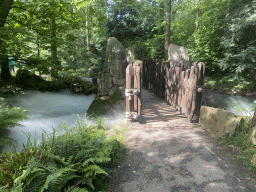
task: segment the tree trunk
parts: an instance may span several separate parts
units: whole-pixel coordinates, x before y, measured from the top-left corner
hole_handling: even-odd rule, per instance
[[[37,45],[38,57],[40,57],[40,45],[39,38],[39,34],[37,32]]]
[[[0,41],[0,57],[1,73],[1,77],[4,81],[8,81],[10,78],[11,77],[9,69],[8,57],[8,53],[6,49],[6,44],[4,41]],[[6,22],[6,20],[7,18],[13,2],[13,0],[0,0],[0,28],[3,28]]]
[[[198,5],[196,19],[196,30],[198,30],[198,24],[199,10],[199,6],[200,5]],[[198,1],[198,4],[199,4],[200,0],[196,0]]]
[[[56,31],[56,24],[55,17],[54,13],[51,17],[50,23],[51,37],[51,64],[52,66],[50,68],[50,72],[52,77],[56,77],[57,73],[56,69],[58,64],[57,52],[57,48]]]
[[[10,81],[8,80],[12,77],[11,76],[9,69],[8,57],[8,53],[6,49],[6,44],[5,42],[1,40],[0,43],[0,56],[1,72],[1,79],[4,81]]]
[[[161,18],[160,22],[163,22],[164,20],[164,3],[162,2],[160,2],[160,20]]]
[[[86,37],[87,49],[89,52],[89,37],[88,24],[88,8],[85,8],[85,15],[86,23],[85,21],[86,29]]]
[[[170,42],[170,20],[171,4],[171,0],[167,0],[166,13],[166,27],[165,42],[165,60],[168,60],[168,49]]]

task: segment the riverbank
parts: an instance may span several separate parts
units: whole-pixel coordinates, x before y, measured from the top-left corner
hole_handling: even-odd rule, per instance
[[[241,78],[235,78],[228,76],[218,76],[216,77],[205,77],[205,89],[210,91],[214,91],[214,92],[228,95],[239,96],[245,96],[249,97],[256,96],[256,83],[251,81],[247,81]]]

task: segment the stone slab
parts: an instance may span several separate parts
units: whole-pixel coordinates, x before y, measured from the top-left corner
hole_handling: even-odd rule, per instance
[[[237,126],[238,125],[239,125],[241,121],[244,116],[240,115],[236,115],[230,112],[226,111],[222,109],[204,106],[201,106],[199,122],[199,124],[205,127],[211,133],[218,136],[222,136],[227,133],[230,135],[232,135],[234,133]]]

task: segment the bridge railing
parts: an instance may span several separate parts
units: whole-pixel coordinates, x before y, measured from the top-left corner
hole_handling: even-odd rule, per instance
[[[142,110],[141,101],[141,76],[140,78],[141,70],[140,64],[139,62],[129,61],[131,62],[127,63],[128,65],[126,68],[126,87],[125,91],[126,99],[126,123],[132,123],[130,122],[136,121],[141,122],[142,115],[141,110]]]
[[[204,63],[196,61],[192,67],[186,67],[182,61],[175,64],[171,64],[169,60],[162,64],[161,60],[149,59],[144,59],[143,62],[143,87],[153,91],[157,95],[164,98],[168,103],[172,105],[178,110],[189,118],[190,122],[199,122],[201,103],[202,105],[202,100],[204,85],[204,81],[205,67]]]

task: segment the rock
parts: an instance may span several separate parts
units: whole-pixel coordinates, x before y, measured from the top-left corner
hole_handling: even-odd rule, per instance
[[[251,161],[252,165],[255,166],[256,166],[256,153],[255,153],[252,158]]]
[[[250,139],[251,142],[255,145],[256,145],[256,127],[253,127],[252,129],[252,133]]]
[[[126,98],[125,93],[125,86],[121,86],[123,87],[119,87],[119,89],[122,94],[121,93],[121,98],[124,99]]]
[[[110,96],[104,96],[100,97],[101,100],[105,101],[110,99]]]
[[[238,126],[242,121],[244,117],[245,116],[240,115],[236,115],[230,112],[226,111],[222,109],[204,106],[201,106],[200,113],[199,124],[205,127],[211,133],[220,137],[226,134],[229,134],[229,136],[233,135],[235,131]]]
[[[135,51],[134,48],[127,48],[126,50],[125,48],[126,60],[129,61],[135,61],[136,57],[135,55]]]
[[[172,62],[173,63],[177,63],[181,61],[185,61],[183,62],[187,69],[190,65],[191,67],[191,61],[188,51],[189,50],[185,47],[172,44],[169,44],[168,53],[168,60]]]
[[[108,39],[107,45],[105,62],[102,73],[101,74],[101,78],[99,86],[98,96],[105,96],[107,95],[111,97],[120,86],[124,86],[124,80],[122,74],[122,61],[125,60],[125,53],[124,49],[122,45],[116,38],[112,37]]]

